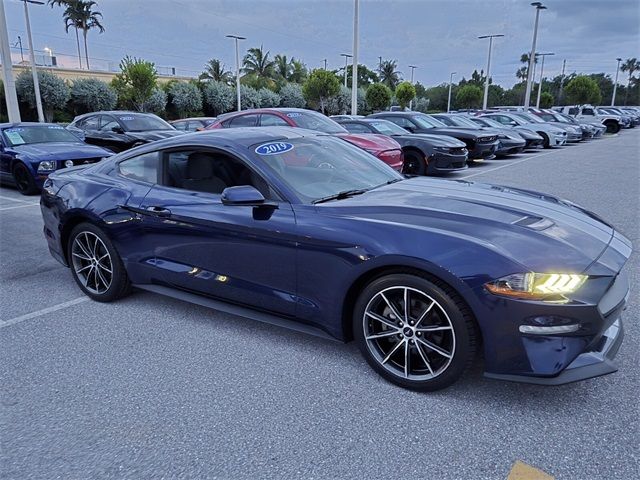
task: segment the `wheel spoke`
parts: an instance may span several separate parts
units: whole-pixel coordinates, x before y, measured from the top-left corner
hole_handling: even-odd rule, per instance
[[[409,366],[410,360],[410,350],[409,343],[405,340],[404,342],[405,346],[405,350],[404,355],[405,359],[404,372],[405,378],[408,378],[410,369],[410,364]]]
[[[386,318],[382,316],[369,311],[368,312],[367,310],[366,315],[386,325],[391,328],[398,329],[398,326],[392,320],[386,319]]]
[[[428,369],[431,375],[435,375],[430,364],[426,357],[426,356],[423,352],[419,342],[418,341],[415,345],[418,352],[423,362]]]
[[[101,268],[98,266],[96,269],[97,274],[100,279],[104,285],[106,290],[107,289],[108,289],[110,284],[107,281],[101,272]]]
[[[432,300],[430,305],[424,311],[416,322],[416,327],[419,326],[422,321],[435,305],[435,301]]]
[[[396,345],[387,355],[382,361],[382,364],[385,364],[395,353],[406,341],[404,340],[400,341],[396,344]]]
[[[418,342],[422,343],[424,346],[447,358],[451,358],[452,356],[451,354],[440,347],[426,340],[417,338]]]
[[[405,324],[409,324],[409,311],[410,307],[409,296],[409,290],[408,288],[404,288],[404,296],[403,294],[404,300],[404,320]]]
[[[429,327],[424,327],[417,329],[417,331],[425,333],[429,332],[438,331],[448,330],[452,330],[452,326],[427,326]]]
[[[89,269],[93,267],[94,266],[90,264],[83,267],[76,271],[76,273],[79,273],[87,269]]]
[[[77,237],[76,240],[76,244],[82,251],[89,259],[92,257],[91,253],[86,249],[79,237]]]
[[[394,316],[399,320],[403,318],[403,316],[399,314],[397,310],[393,304],[391,303],[383,292],[380,292],[380,295],[390,309]]]
[[[397,335],[400,331],[399,329],[391,331],[386,331],[379,333],[373,334],[366,337],[366,340],[374,340],[382,338],[386,338]]]
[[[73,252],[72,255],[86,261],[91,261],[91,258],[80,254],[75,252]]]
[[[91,267],[87,273],[84,277],[80,277],[83,279],[84,286],[88,288],[89,288],[89,279],[93,271],[94,267],[95,266],[91,265],[89,266]]]

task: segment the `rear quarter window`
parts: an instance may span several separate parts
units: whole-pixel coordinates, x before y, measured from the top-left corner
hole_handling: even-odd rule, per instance
[[[120,174],[128,178],[154,184],[158,182],[159,162],[159,156],[158,152],[150,152],[123,161],[118,164],[118,169]]]

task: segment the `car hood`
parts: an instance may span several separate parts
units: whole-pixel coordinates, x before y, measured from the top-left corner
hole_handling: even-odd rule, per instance
[[[542,140],[542,137],[538,134],[530,129],[526,127],[519,126],[514,128],[515,131],[526,139],[529,139]]]
[[[126,132],[127,135],[133,138],[146,141],[148,142],[163,139],[185,134],[186,133],[181,131],[175,130],[153,130],[149,131],[145,131],[135,132],[130,131]]]
[[[599,257],[611,240],[614,229],[595,215],[568,201],[540,193],[508,187],[476,183],[461,180],[453,181],[416,177],[372,190],[364,194],[346,199],[319,205],[320,208],[329,208],[334,214],[348,216],[361,221],[392,224],[397,228],[408,228],[461,238],[490,249],[533,271],[543,272],[564,270],[568,273],[582,272]]]
[[[52,142],[50,143],[44,143],[20,145],[11,147],[11,150],[17,154],[31,159],[40,161],[51,160],[62,160],[110,156],[114,153],[100,147],[79,142]]]
[[[335,134],[335,135],[359,147],[369,151],[375,151],[379,152],[387,150],[397,150],[401,149],[401,145],[395,140],[389,136],[377,134],[350,134]]]
[[[461,148],[466,147],[465,143],[453,137],[444,135],[437,135],[418,133],[420,134],[403,134],[393,135],[392,137],[400,141],[414,142],[417,140],[422,140],[434,147],[440,147]]]

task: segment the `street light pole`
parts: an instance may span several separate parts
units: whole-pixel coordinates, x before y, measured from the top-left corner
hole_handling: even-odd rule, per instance
[[[532,77],[533,69],[535,62],[535,55],[537,36],[539,20],[540,11],[548,8],[540,2],[534,2],[530,4],[536,8],[536,12],[534,26],[533,38],[531,51],[529,57],[529,64],[527,72],[526,90],[525,91],[524,107],[529,108],[532,85]]]
[[[447,112],[448,113],[450,112],[451,100],[452,87],[452,83],[453,77],[457,72],[451,72],[450,77],[449,88],[448,93]]]
[[[620,63],[622,60],[622,58],[617,58],[617,66],[615,79],[612,97],[611,104],[612,108],[615,104],[615,101],[617,89],[618,81],[618,75],[619,71]]]
[[[504,34],[495,34],[493,35],[489,35],[479,36],[478,39],[482,39],[489,38],[489,48],[488,55],[487,68],[485,74],[486,76],[485,81],[483,103],[483,110],[487,110],[488,98],[489,83],[491,60],[492,48],[492,44],[493,38],[504,37]]]
[[[42,123],[45,121],[42,104],[38,78],[36,66],[30,22],[28,7],[28,3],[31,3],[40,5],[44,5],[44,2],[37,0],[22,0],[24,5],[24,9],[29,47],[32,74],[34,86],[34,92],[38,117],[38,121]]]
[[[359,32],[358,34],[359,26],[359,0],[354,0],[354,14],[353,47],[353,65],[352,70],[351,115],[357,115],[357,92],[358,70],[358,62]]]
[[[347,73],[348,59],[352,57],[352,55],[343,53],[339,55],[346,57],[345,58],[345,62],[344,77],[344,86],[346,89],[347,85]]]
[[[543,76],[544,64],[545,57],[549,55],[555,55],[555,53],[542,53],[540,54],[535,54],[538,56],[542,57],[541,70],[540,75],[540,79],[538,87],[538,92],[536,102],[536,108],[539,108],[540,104],[541,91],[542,87]]]
[[[0,0],[0,50],[4,80],[4,90],[9,122],[18,123],[21,121],[16,90],[15,87],[15,81],[12,70],[12,64],[10,47],[4,5],[4,0]]]
[[[235,46],[236,68],[236,77],[237,111],[241,111],[241,104],[240,83],[240,71],[239,48],[239,40],[244,40],[247,38],[242,36],[232,35],[226,35],[227,38],[231,38],[235,40]]]
[[[414,82],[414,70],[419,67],[413,65],[409,65],[409,68],[411,68],[411,78],[410,82],[413,86]],[[409,109],[412,110],[412,101],[414,100],[411,100],[409,105]]]
[[[327,70],[327,59],[325,59],[327,58],[323,59],[324,65],[324,70]]]

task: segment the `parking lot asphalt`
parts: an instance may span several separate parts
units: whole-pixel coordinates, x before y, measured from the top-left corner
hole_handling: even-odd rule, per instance
[[[626,267],[632,278],[632,292],[625,317],[626,337],[617,358],[621,370],[615,374],[557,388],[498,382],[483,378],[481,363],[451,388],[430,395],[406,391],[384,381],[368,367],[354,344],[339,344],[142,292],[110,305],[85,300],[68,271],[50,257],[43,236],[38,197],[23,197],[7,186],[0,193],[0,479],[39,478],[221,478],[225,479],[312,478],[370,478],[505,479],[517,459],[542,470],[558,479],[638,479],[640,347],[639,305],[640,263],[637,250]],[[640,247],[640,127],[605,139],[485,162],[454,177],[539,190],[564,197],[600,214]]]

